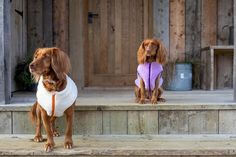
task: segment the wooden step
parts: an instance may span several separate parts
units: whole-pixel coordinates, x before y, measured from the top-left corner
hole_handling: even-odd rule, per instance
[[[95,90],[89,91],[85,90],[80,92],[77,101],[74,122],[74,135],[111,135],[115,134],[124,135],[131,135],[152,134],[156,135],[161,134],[232,134],[236,133],[236,104],[232,100],[232,90],[220,91],[198,91],[176,92],[165,92],[164,97],[168,100],[164,103],[153,105],[149,103],[142,105],[133,102],[134,98],[133,91],[129,90]],[[34,129],[28,117],[28,112],[35,99],[34,93],[13,95],[13,103],[9,105],[0,105],[0,124],[5,124],[0,126],[0,133],[13,134],[23,134],[34,133]],[[64,117],[57,119],[57,124],[59,131],[63,134],[65,126],[65,122]]]
[[[74,136],[74,148],[70,150],[65,150],[63,147],[63,141],[64,137],[55,138],[56,145],[53,151],[47,154],[44,150],[44,142],[40,143],[33,142],[33,135],[0,135],[0,155],[7,156],[13,155],[26,156],[38,156],[42,155],[59,156],[77,155],[78,156],[104,156],[108,157],[113,156],[143,156],[177,156],[179,157],[183,155],[190,156],[219,156],[236,155],[236,135],[168,135],[156,135],[154,136],[150,135],[128,135],[130,136],[125,135],[113,136],[109,135],[91,136]]]

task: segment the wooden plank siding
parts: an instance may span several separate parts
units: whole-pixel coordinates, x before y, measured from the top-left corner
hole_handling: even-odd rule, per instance
[[[86,66],[87,71],[89,71],[89,75],[86,82],[88,82],[88,86],[130,86],[134,84],[135,77],[137,65],[137,60],[136,56],[137,50],[143,39],[145,34],[144,31],[146,31],[146,36],[149,37],[152,35],[152,16],[149,17],[152,0],[145,2],[142,0],[133,0],[129,1],[121,0],[110,1],[104,0],[99,0],[95,1],[89,1],[89,12],[90,12],[96,15],[92,18],[92,22],[89,24],[89,28],[88,41],[89,45],[88,53],[90,61],[88,66]],[[146,20],[147,24],[143,21]]]
[[[186,20],[185,27],[185,52],[186,61],[188,62],[188,61],[193,63],[193,72],[192,70],[193,76],[193,88],[197,88],[198,89],[200,88],[201,80],[200,70],[201,66],[201,0],[186,0],[185,3],[185,11],[186,9],[185,18],[185,22]]]
[[[236,50],[236,40],[234,40],[234,48],[233,63],[233,90],[234,88],[233,92],[234,90],[233,96],[233,100],[236,101],[236,52],[235,54]],[[234,7],[233,11],[234,13],[233,12],[234,20],[235,18],[236,19],[236,0],[234,0]],[[236,39],[236,31],[234,31],[234,39]],[[236,20],[235,20],[234,21],[234,26],[236,26]]]
[[[69,42],[68,44],[69,38],[69,1],[67,0],[63,0],[57,1],[59,0],[53,0],[53,45],[61,49],[68,54],[69,54]]]
[[[86,83],[85,81],[87,77],[87,73],[84,70],[88,63],[87,59],[88,57],[86,52],[88,51],[88,41],[87,43],[88,37],[88,24],[87,20],[88,8],[88,4],[86,0],[70,0],[69,3],[69,49],[70,53],[69,57],[70,57],[72,67],[71,76],[73,80],[74,80],[78,87],[84,87]]]
[[[41,0],[37,0],[31,1],[33,0],[28,0],[27,3],[27,24],[27,51],[29,55],[32,55],[37,48],[42,47],[43,47],[44,43],[43,38],[43,1]]]
[[[0,27],[0,51],[4,53],[0,53],[0,79],[1,77],[0,82],[0,101],[1,103],[5,103],[5,72],[4,74],[5,70],[5,65],[4,61],[5,57],[4,48],[4,23],[3,25],[4,19],[4,9],[3,4],[4,6],[4,1],[0,1],[0,24],[1,22]]]
[[[43,39],[44,41],[43,46],[48,47],[52,47],[53,45],[53,11],[52,13],[53,7],[53,1],[51,0],[43,0]]]
[[[170,53],[170,60],[174,61],[176,60],[181,61],[185,61],[185,0],[170,0],[170,41],[170,49],[169,47]]]
[[[167,56],[168,60],[170,58],[169,43],[169,18],[170,20],[169,13],[169,0],[153,0],[153,34],[154,38],[157,38],[162,40],[164,44],[167,49]]]
[[[217,19],[218,17],[217,24],[217,44],[220,45],[229,45],[229,27],[233,25],[233,0],[229,0],[226,4],[224,0],[218,0]],[[233,69],[233,55],[232,53],[228,53],[226,54],[222,54],[216,55],[216,59],[215,57],[216,63],[216,81],[215,79],[217,89],[228,88],[232,88],[233,86],[233,75],[232,77]]]
[[[203,0],[202,3],[202,13],[201,24],[202,22],[201,29],[201,48],[204,48],[210,45],[216,45],[217,39],[217,1],[213,0]],[[201,56],[202,66],[201,87],[203,89],[207,89],[209,85],[207,84],[209,77],[205,74],[209,74],[209,71],[207,71],[208,68],[206,67],[210,66],[207,60],[209,54],[204,53],[203,52]]]
[[[11,2],[11,13],[13,17],[11,22],[12,38],[11,45],[13,45],[11,59],[12,63],[11,72],[11,91],[15,90],[13,77],[14,75],[14,66],[21,60],[28,55],[32,55],[36,48],[47,46],[57,46],[64,50],[70,57],[72,65],[72,77],[79,87],[90,86],[132,86],[136,75],[137,62],[136,53],[139,46],[143,39],[149,37],[161,38],[168,50],[168,59],[182,61],[187,60],[195,60],[201,62],[193,65],[193,87],[206,89],[207,85],[207,76],[202,75],[208,73],[206,66],[209,66],[206,60],[207,57],[205,53],[201,53],[200,49],[210,45],[228,45],[228,41],[229,31],[228,26],[233,25],[233,0],[229,0],[226,4],[223,0],[169,0],[165,1],[161,0],[116,0],[112,1],[108,0],[80,0],[76,2],[73,0],[64,0],[60,1],[54,0],[20,0]],[[216,88],[232,88],[232,75],[233,67],[232,55],[217,55],[214,60],[216,64],[215,68],[219,70],[215,75],[217,79],[215,80]],[[93,24],[88,24],[87,17],[88,11],[99,14],[93,20]],[[23,10],[23,19],[17,14],[13,8],[17,10]]]

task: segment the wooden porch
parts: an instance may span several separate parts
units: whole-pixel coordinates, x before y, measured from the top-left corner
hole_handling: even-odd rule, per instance
[[[132,88],[120,89],[101,89],[91,88],[80,91],[76,104],[74,134],[79,135],[108,135],[117,134],[128,135],[155,134],[153,135],[164,134],[200,134],[204,133],[211,134],[221,134],[236,133],[236,104],[233,100],[233,90],[226,90],[208,91],[198,90],[182,92],[166,91],[164,93],[164,97],[167,101],[164,103],[153,105],[149,103],[142,105],[134,103],[134,96]],[[11,105],[0,105],[0,122],[5,124],[0,127],[0,133],[13,134],[24,134],[33,133],[34,130],[27,113],[35,100],[35,93],[14,93]],[[57,122],[58,129],[63,133],[65,123],[64,118],[60,118]]]
[[[109,157],[114,156],[120,157],[129,156],[133,157],[158,156],[171,156],[182,157],[183,155],[192,157],[215,156],[236,156],[236,142],[235,138],[236,130],[236,104],[233,100],[233,90],[224,90],[208,91],[198,90],[181,92],[169,91],[165,91],[163,96],[167,101],[163,103],[155,105],[149,104],[140,105],[134,102],[134,94],[131,88],[120,89],[114,88],[87,88],[79,92],[78,101],[77,99],[74,121],[74,128],[73,132],[74,146],[73,150],[64,150],[63,145],[65,122],[63,117],[58,119],[56,125],[62,136],[58,138],[55,138],[56,146],[53,152],[49,153],[45,153],[43,149],[43,143],[36,143],[32,141],[34,130],[28,116],[28,112],[32,104],[35,100],[35,93],[14,93],[11,104],[9,105],[0,105],[0,142],[0,155],[7,156],[11,155],[24,156],[42,155],[59,156],[75,155],[80,156],[89,156],[100,157],[105,156]]]
[[[158,135],[160,136],[146,135],[139,136],[135,135],[129,136],[124,135],[102,136],[74,136],[74,148],[71,150],[65,150],[63,147],[63,141],[64,137],[59,137],[55,138],[56,146],[53,152],[47,153],[43,150],[43,143],[36,143],[32,141],[33,135],[1,135],[0,138],[1,141],[0,146],[0,155],[5,156],[16,156],[20,157],[27,156],[40,156],[44,155],[49,156],[58,156],[63,157],[67,156],[96,157],[122,157],[126,156],[133,157],[184,157],[207,157],[205,156],[217,157],[236,156],[236,139],[235,135],[194,135],[190,136],[176,135]]]

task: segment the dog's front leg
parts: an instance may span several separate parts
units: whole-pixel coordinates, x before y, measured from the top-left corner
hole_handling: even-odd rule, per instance
[[[66,118],[67,124],[65,135],[64,148],[69,149],[71,149],[73,145],[72,135],[73,123],[73,119],[74,111],[75,101],[74,104],[65,111]]]
[[[36,110],[36,116],[37,114],[36,119],[36,130],[34,131],[36,131],[34,139],[35,142],[42,142],[43,140],[43,138],[41,132],[41,124],[42,126],[41,121],[41,111],[39,105],[37,105]]]
[[[161,77],[160,73],[155,81],[155,87],[152,93],[151,103],[153,104],[157,104],[157,100],[159,92],[158,94],[159,83],[161,78]]]
[[[50,121],[50,117],[49,117],[44,109],[41,110],[41,115],[43,120],[43,124],[47,135],[47,141],[45,145],[45,151],[48,152],[52,151],[52,150],[55,145],[53,138],[53,134],[51,130]]]
[[[160,88],[158,88],[158,92],[157,99],[158,102],[164,102],[167,101],[163,98],[161,98],[162,93],[163,95],[163,90],[160,86]]]
[[[145,88],[145,84],[143,80],[144,79],[140,79],[140,87],[141,97],[139,103],[141,104],[145,104],[146,93]]]
[[[51,129],[54,137],[59,137],[60,135],[60,134],[57,130],[55,125],[56,117],[52,117],[50,120],[51,124],[50,127],[51,125]]]

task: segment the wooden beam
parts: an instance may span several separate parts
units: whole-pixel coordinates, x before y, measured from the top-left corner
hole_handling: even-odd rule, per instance
[[[11,28],[10,22],[10,18],[11,2],[10,0],[4,0],[4,35],[4,52],[5,60],[4,58],[5,68],[4,72],[5,74],[5,103],[8,104],[10,103],[11,97],[11,62],[11,41],[10,43],[11,37],[11,32],[10,28]]]
[[[233,61],[234,59],[233,68],[233,82],[234,94],[234,98],[233,98],[235,102],[236,100],[236,52],[235,54],[236,50],[236,32],[234,28],[234,57]],[[233,10],[234,14],[234,19],[236,19],[236,0],[234,0],[234,12]],[[236,26],[236,20],[234,20],[234,26]]]
[[[63,0],[57,1],[59,0],[53,0],[53,44],[61,49],[68,54],[69,54],[69,50],[68,45],[69,45],[68,41],[69,35],[69,1],[67,0]]]
[[[0,53],[0,79],[0,103],[10,104],[11,92],[11,73],[10,50],[11,43],[10,40],[11,33],[10,32],[10,6],[11,8],[10,0],[0,0]]]
[[[4,15],[3,10],[4,10],[3,8],[4,4],[4,0],[0,0],[0,51],[3,52],[3,53],[0,53],[0,79],[1,77],[0,82],[0,103],[5,103],[5,83],[4,66],[4,56],[5,58],[4,53],[4,27],[3,25],[4,21],[4,17],[3,17]]]
[[[70,0],[69,3],[69,41],[70,57],[72,68],[72,78],[75,82],[79,89],[80,89],[85,86],[85,72],[84,67],[85,69],[84,62],[88,59],[85,57],[88,52],[88,46],[87,42],[88,38],[88,25],[87,21],[88,7],[88,1],[86,0]]]
[[[46,47],[52,47],[53,45],[53,20],[52,15],[53,17],[52,12],[53,14],[52,10],[53,10],[52,4],[53,6],[53,1],[51,0],[43,0],[43,42],[44,40],[43,46]]]
[[[213,0],[203,0],[201,8],[202,6],[201,25],[201,48],[204,48],[209,46],[216,45],[217,37],[216,38],[217,26],[217,1]],[[208,82],[209,80],[208,71],[209,73],[208,68],[209,61],[207,60],[208,56],[208,54],[206,53],[202,53],[201,56],[201,60],[203,67],[201,73],[202,73],[201,82],[201,88],[204,89],[208,89],[209,87]]]
[[[174,0],[170,0],[170,41],[170,60],[176,61],[174,60],[183,61],[185,60],[185,0],[177,0],[179,1]]]
[[[164,43],[167,49],[169,50],[169,15],[169,0],[153,0],[153,32],[154,38],[156,38],[161,39]],[[168,53],[168,57],[169,59],[169,55]]]
[[[185,32],[186,36],[185,41],[185,47],[186,53],[185,58],[186,56],[186,61],[194,61],[192,62],[196,64],[193,64],[193,88],[195,88],[199,89],[200,87],[201,81],[200,83],[201,77],[199,74],[200,72],[200,66],[202,66],[198,63],[201,59],[201,51],[200,53],[201,45],[201,1],[186,0],[185,3],[185,11],[186,9],[185,18],[186,23],[185,28]]]
[[[43,42],[44,44],[43,37],[43,1],[41,0],[28,0],[27,3],[27,51],[28,55],[32,55],[37,48],[42,47],[43,47]]]

